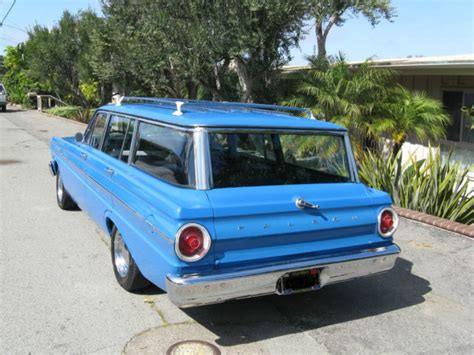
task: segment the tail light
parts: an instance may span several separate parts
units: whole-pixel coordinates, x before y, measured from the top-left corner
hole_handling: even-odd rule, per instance
[[[385,208],[380,211],[378,218],[378,230],[379,234],[383,237],[389,237],[393,235],[398,226],[399,218],[396,212],[391,208]]]
[[[178,231],[176,235],[175,246],[175,251],[177,255],[181,260],[189,262],[200,260],[206,255],[210,248],[211,244],[211,239],[207,230],[201,225],[194,223],[190,223],[182,226]]]

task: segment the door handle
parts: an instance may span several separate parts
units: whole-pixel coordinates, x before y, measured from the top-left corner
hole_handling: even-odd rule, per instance
[[[295,201],[296,207],[300,209],[308,208],[313,209],[319,209],[320,207],[319,205],[310,203],[306,201],[305,201],[301,198],[297,198]]]
[[[88,157],[89,156],[85,153],[81,152],[80,155],[82,159],[86,160]]]
[[[108,167],[106,169],[105,167],[105,172],[110,176],[112,176],[114,174],[114,170],[112,168]]]

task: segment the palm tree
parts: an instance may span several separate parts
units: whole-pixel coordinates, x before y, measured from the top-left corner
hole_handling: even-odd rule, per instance
[[[393,79],[393,72],[386,69],[378,69],[371,67],[368,63],[364,63],[357,68],[350,67],[342,57],[328,61],[312,60],[312,68],[307,73],[303,73],[296,78],[299,82],[296,89],[296,95],[285,103],[289,105],[308,107],[321,118],[343,125],[351,130],[352,135],[361,147],[373,147],[378,137],[392,125],[389,113],[388,99],[395,85]]]
[[[392,103],[390,104],[391,124],[388,130],[392,141],[392,149],[395,155],[399,152],[403,143],[409,139],[416,138],[421,141],[439,140],[445,137],[445,127],[450,121],[449,116],[444,112],[441,102],[430,98],[423,92],[411,92],[403,87],[399,86],[395,90]]]
[[[342,125],[349,129],[357,147],[362,149],[375,148],[381,136],[387,136],[391,138],[393,151],[397,153],[408,138],[416,138],[422,141],[443,138],[445,134],[445,126],[449,121],[449,117],[444,113],[440,102],[427,97],[425,93],[412,93],[408,90],[396,84],[395,73],[391,70],[372,67],[368,61],[355,68],[351,66],[340,57],[335,59],[323,60],[310,60],[312,67],[308,72],[299,74],[294,79],[298,81],[294,97],[283,103],[291,105],[309,108],[319,117]]]

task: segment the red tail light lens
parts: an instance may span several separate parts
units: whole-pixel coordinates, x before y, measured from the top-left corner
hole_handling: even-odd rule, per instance
[[[210,247],[211,241],[209,234],[205,228],[199,224],[191,223],[192,224],[187,224],[181,227],[176,236],[175,251],[179,258],[185,261],[196,261],[204,257],[207,253]]]
[[[391,212],[389,211],[384,211],[381,217],[380,228],[382,232],[382,233],[386,233],[390,231],[393,227],[393,217]]]
[[[193,256],[199,253],[203,246],[203,235],[200,229],[194,227],[190,227],[182,231],[179,241],[179,247],[181,254],[188,257]]]
[[[398,226],[398,216],[394,210],[390,208],[384,208],[379,214],[378,221],[378,225],[379,233],[384,237],[388,237],[392,235],[395,231]]]

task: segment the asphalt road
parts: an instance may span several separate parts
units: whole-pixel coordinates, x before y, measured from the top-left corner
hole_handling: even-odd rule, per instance
[[[150,287],[140,294],[125,293],[116,283],[112,271],[107,238],[83,212],[64,212],[56,206],[53,178],[48,174],[49,140],[54,135],[71,135],[84,129],[82,125],[31,111],[12,111],[0,114],[0,354],[21,353],[164,353],[169,346],[179,341],[193,339],[210,341],[224,353],[304,354],[309,353],[418,353],[441,354],[447,353],[470,354],[474,353],[474,241],[455,234],[403,220],[396,238],[403,251],[393,271],[385,274],[326,287],[320,291],[288,297],[270,296],[184,310],[177,309],[158,288]]]

